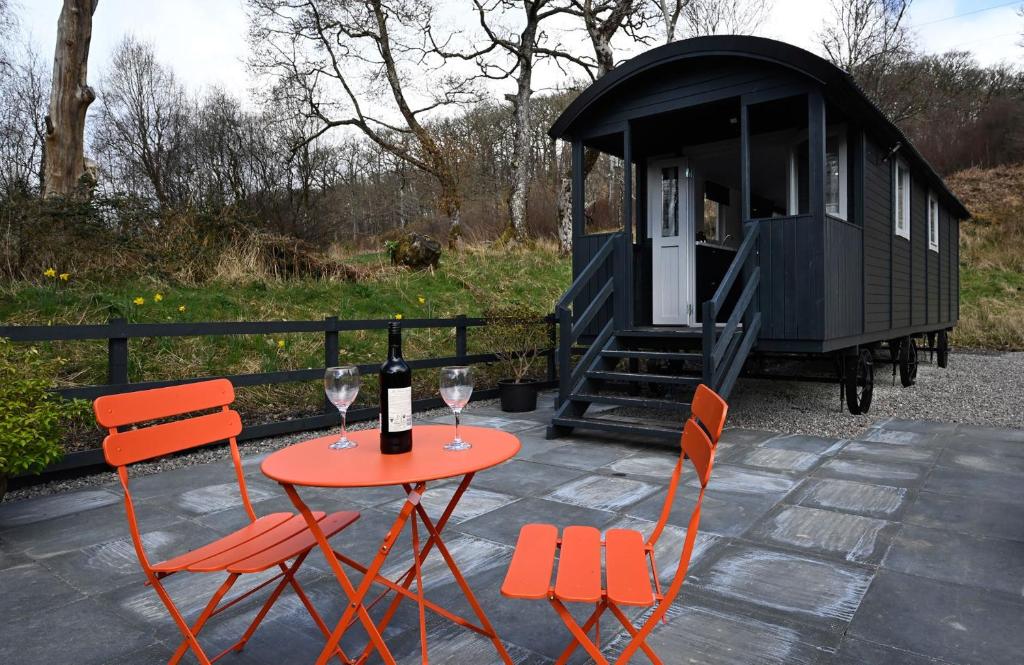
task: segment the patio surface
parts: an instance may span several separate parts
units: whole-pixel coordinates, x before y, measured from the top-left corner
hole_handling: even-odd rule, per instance
[[[1020,664],[1024,655],[1024,431],[890,419],[849,441],[731,429],[724,433],[704,508],[701,534],[688,579],[667,624],[658,627],[650,642],[667,663],[738,664]],[[0,663],[163,664],[180,638],[161,604],[144,582],[127,531],[119,489],[112,486],[0,505]],[[518,416],[477,408],[465,421],[515,431],[524,443],[518,459],[478,476],[446,531],[446,540],[517,664],[548,664],[568,641],[567,633],[547,603],[506,600],[498,591],[520,525],[533,521],[651,529],[676,455],[670,451],[588,435],[544,441],[549,408]],[[145,540],[155,560],[207,541],[244,523],[227,464],[217,462],[141,478],[134,484]],[[221,662],[271,664],[313,662],[324,640],[288,591],[245,650]],[[339,549],[368,562],[401,501],[400,489],[386,488],[369,491],[304,491],[314,508],[360,508],[363,518],[332,541]],[[431,663],[478,665],[498,662],[490,643],[428,615]],[[339,589],[317,552],[298,576],[330,623],[337,619],[343,604]],[[673,575],[694,491],[692,484],[681,491],[671,523],[659,545],[662,576]],[[201,637],[211,654],[230,644],[246,625],[260,594],[214,620]],[[415,609],[407,602],[384,636],[402,664],[419,662]],[[181,574],[167,580],[170,592],[193,616],[222,578]],[[293,509],[278,487],[259,474],[257,457],[246,461],[257,513]],[[456,584],[434,559],[427,574],[427,594],[464,612]],[[436,512],[455,486],[433,485],[424,502]],[[602,643],[611,657],[622,645],[609,617]],[[390,573],[409,561],[407,540],[389,561]],[[361,631],[353,629],[342,645],[362,644]],[[580,651],[573,662],[588,662]]]

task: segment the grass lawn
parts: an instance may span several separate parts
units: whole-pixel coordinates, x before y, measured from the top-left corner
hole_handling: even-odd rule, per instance
[[[1012,270],[993,268],[973,268],[965,265],[961,270],[961,312],[959,324],[954,330],[953,343],[959,346],[979,348],[1014,350],[1024,349],[1024,273]]]
[[[133,322],[310,320],[332,315],[342,319],[443,318],[459,315],[479,316],[491,305],[514,303],[530,305],[540,314],[548,313],[570,283],[571,265],[547,245],[516,250],[473,247],[444,255],[438,270],[415,272],[390,267],[384,253],[364,253],[349,258],[350,262],[369,269],[367,277],[359,282],[302,280],[185,285],[165,283],[144,275],[117,283],[98,283],[71,276],[67,283],[40,275],[38,282],[10,285],[0,290],[0,320],[10,324],[71,324],[100,323],[121,314]],[[273,336],[260,335],[189,338],[139,339],[130,341],[130,375],[132,382],[212,375],[249,373],[323,366],[323,335],[299,333]],[[239,406],[248,421],[256,422],[312,412],[322,407],[322,393],[318,382],[239,389]],[[38,343],[40,352],[62,360],[58,384],[64,386],[104,383],[106,375],[106,342]],[[407,330],[404,335],[404,352],[408,359],[453,355],[455,342],[453,329]],[[384,360],[386,332],[361,331],[340,334],[341,362],[364,363]],[[414,373],[419,395],[432,394],[436,386],[434,371]],[[369,376],[359,403],[376,403],[376,385]],[[469,353],[485,352],[469,329]],[[500,368],[482,371],[481,382],[494,380]]]

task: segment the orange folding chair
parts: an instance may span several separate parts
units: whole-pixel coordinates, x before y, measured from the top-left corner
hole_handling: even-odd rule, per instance
[[[176,665],[190,648],[201,665],[209,665],[232,651],[241,651],[287,585],[291,586],[325,637],[331,633],[294,576],[316,543],[302,515],[281,512],[257,517],[250,502],[236,439],[242,428],[239,414],[228,407],[234,400],[233,386],[226,378],[178,386],[100,397],[93,403],[97,422],[109,431],[102,444],[107,463],[116,467],[125,494],[125,504],[131,535],[143,571],[184,637],[168,664]],[[145,552],[129,487],[128,465],[227,439],[243,504],[251,522],[231,534],[186,553],[158,563],[150,563]],[[212,659],[207,656],[196,638],[209,619],[276,581],[274,588],[239,641]],[[162,584],[162,579],[178,572],[203,573],[227,573],[227,577],[190,627]],[[275,568],[281,572],[228,602],[220,603],[241,575],[266,571]],[[331,537],[359,518],[359,512],[339,512],[328,515],[317,511],[316,518],[325,535]],[[340,648],[336,653],[343,662],[349,661]],[[206,411],[201,415],[173,419],[178,416]]]
[[[681,453],[670,482],[660,517],[650,537],[645,540],[641,531],[611,528],[603,541],[596,527],[571,526],[564,529],[559,539],[557,527],[546,524],[530,524],[523,526],[501,591],[506,597],[536,600],[547,598],[574,638],[556,661],[556,665],[566,664],[577,647],[583,647],[597,664],[609,664],[600,649],[600,617],[609,609],[631,636],[628,644],[615,662],[627,664],[639,649],[656,665],[663,662],[645,641],[675,600],[685,579],[698,532],[702,502],[712,469],[715,450],[725,422],[728,406],[716,393],[701,384],[691,405],[691,416],[685,423],[681,441]],[[654,548],[667,523],[686,459],[692,463],[701,487],[690,518],[677,569],[667,589],[661,588]],[[596,608],[581,626],[565,606],[567,602],[593,603]],[[656,606],[638,630],[621,608]],[[558,553],[558,568],[554,586],[550,582]],[[602,549],[604,554],[604,586],[602,582]],[[587,634],[592,628],[595,632],[595,640]]]

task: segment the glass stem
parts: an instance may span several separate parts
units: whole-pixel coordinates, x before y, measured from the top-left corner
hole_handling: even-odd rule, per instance
[[[347,408],[342,408],[344,409],[340,409],[340,413],[342,421],[342,432],[341,439],[342,441],[347,440]]]
[[[453,409],[455,417],[455,442],[461,442],[461,437],[460,439],[459,433],[460,417],[461,409]]]

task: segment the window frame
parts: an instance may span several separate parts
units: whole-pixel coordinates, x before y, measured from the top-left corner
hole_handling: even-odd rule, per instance
[[[709,206],[713,206],[715,210],[715,232],[713,237],[708,237],[705,232],[705,241],[708,242],[718,243],[722,242],[722,222],[723,204],[716,200],[707,198],[705,193],[703,200],[703,209],[704,213],[701,222],[701,231],[705,231],[707,222],[707,211]]]
[[[929,191],[928,198],[928,244],[929,250],[938,253],[940,250],[940,235],[941,213],[937,199],[933,193]]]
[[[912,189],[912,180],[910,171],[905,161],[896,158],[893,169],[893,234],[910,242],[912,217],[911,213]],[[899,214],[900,185],[905,182],[902,194],[902,215]]]
[[[838,184],[839,186],[838,213],[832,213],[827,211],[827,204],[824,200],[825,192],[821,192],[826,208],[825,214],[849,222],[849,194],[848,190],[849,174],[847,133],[845,124],[831,127],[826,136],[826,150],[825,154],[827,167],[827,147],[829,137],[837,142],[837,157],[839,164]]]

